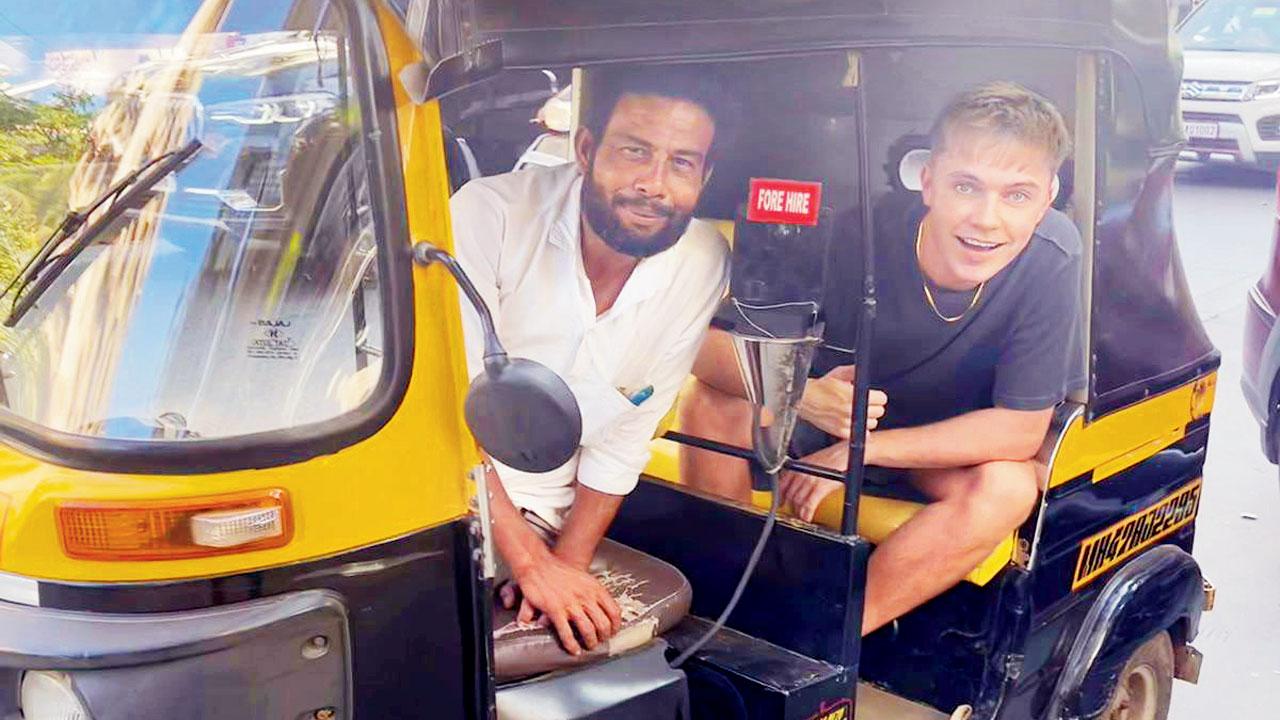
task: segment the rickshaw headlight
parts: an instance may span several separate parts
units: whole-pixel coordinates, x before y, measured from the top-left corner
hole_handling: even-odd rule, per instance
[[[92,716],[79,697],[69,676],[64,673],[48,671],[27,671],[22,678],[20,694],[20,706],[24,720],[92,720]]]
[[[288,493],[277,488],[215,496],[161,500],[69,500],[56,503],[55,513],[64,550],[68,556],[80,559],[129,561],[134,560],[194,558],[283,547],[291,540],[293,526]]]

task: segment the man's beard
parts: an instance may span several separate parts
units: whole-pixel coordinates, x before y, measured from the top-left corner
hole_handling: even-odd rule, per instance
[[[691,214],[679,214],[669,205],[648,200],[617,197],[610,201],[603,190],[595,184],[593,172],[584,177],[581,198],[584,217],[592,230],[612,249],[632,257],[643,258],[655,255],[673,246],[684,233],[691,219]],[[648,214],[664,215],[667,219],[666,225],[651,235],[643,236],[628,231],[622,224],[617,210],[627,206],[634,207]]]

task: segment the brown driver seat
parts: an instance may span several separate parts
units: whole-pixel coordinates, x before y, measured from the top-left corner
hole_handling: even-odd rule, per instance
[[[646,644],[675,625],[688,613],[692,596],[691,588],[685,577],[672,565],[606,538],[598,548],[590,570],[618,602],[622,615],[623,627],[615,636],[576,657],[569,654],[561,646],[553,630],[539,625],[522,625],[516,621],[517,609],[507,610],[495,601],[493,622],[494,666],[498,682],[508,682],[549,672],[587,665]]]

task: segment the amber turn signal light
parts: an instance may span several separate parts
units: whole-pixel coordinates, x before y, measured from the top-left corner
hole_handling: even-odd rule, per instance
[[[281,547],[290,541],[293,530],[288,495],[282,488],[233,494],[155,501],[69,501],[58,503],[55,510],[58,528],[65,553],[71,558],[97,560],[162,560],[196,558]]]

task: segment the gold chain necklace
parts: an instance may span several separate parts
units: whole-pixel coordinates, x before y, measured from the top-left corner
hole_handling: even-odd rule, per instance
[[[954,323],[960,320],[977,305],[985,286],[985,281],[979,284],[968,307],[958,315],[950,317],[943,314],[938,308],[932,293],[928,285],[927,277],[923,277],[922,286],[927,303],[936,316],[947,323]],[[919,224],[915,246],[915,252],[918,266],[920,266],[920,249],[923,230],[923,221]],[[921,275],[925,275],[921,265]]]

